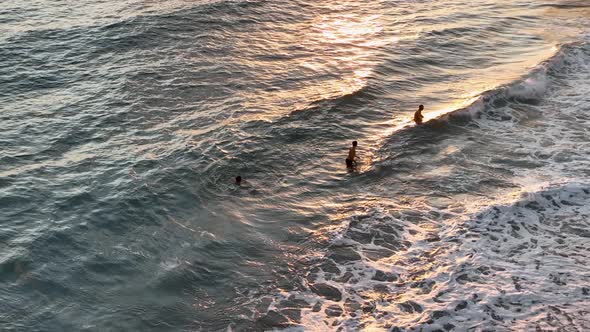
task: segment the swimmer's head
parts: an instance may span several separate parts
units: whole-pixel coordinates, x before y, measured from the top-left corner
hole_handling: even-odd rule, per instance
[[[235,181],[237,185],[240,185],[242,180],[241,176],[236,176]]]
[[[352,144],[353,147],[357,147],[358,144],[357,141],[353,141]]]
[[[420,111],[424,110],[424,106],[423,105],[419,105],[419,111]]]

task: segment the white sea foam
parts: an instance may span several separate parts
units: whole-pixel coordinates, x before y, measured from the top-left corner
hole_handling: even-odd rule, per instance
[[[289,331],[311,330],[330,331],[340,328],[347,331],[363,330],[368,331],[413,330],[431,331],[456,327],[462,330],[473,328],[480,330],[526,330],[534,327],[576,329],[590,328],[585,309],[590,305],[590,247],[588,243],[590,224],[586,218],[590,213],[590,185],[571,183],[537,192],[523,194],[521,199],[511,204],[492,206],[468,216],[446,215],[434,210],[421,214],[414,211],[391,210],[376,206],[354,217],[344,236],[349,239],[345,248],[354,250],[361,257],[334,254],[343,252],[340,244],[331,246],[326,256],[306,277],[309,290],[283,293],[269,308],[276,312],[292,309],[280,306],[282,300],[298,298],[310,305],[299,309],[302,316]],[[324,293],[314,290],[313,285],[328,284],[343,294],[340,300],[328,299]],[[399,239],[377,244],[381,238],[389,235]],[[363,231],[374,234],[370,238],[357,235]],[[396,252],[390,247],[398,241],[401,247]],[[374,255],[376,250],[388,251],[387,255]]]
[[[588,129],[590,118],[580,110],[590,110],[588,75],[590,71],[590,54],[570,46],[522,81],[498,91],[507,101],[496,107],[483,97],[464,110],[472,115],[479,131],[502,143],[502,148],[513,154],[512,180],[518,189],[489,202],[463,202],[459,204],[435,203],[409,207],[402,204],[372,204],[353,214],[334,237],[323,258],[314,260],[303,276],[301,289],[283,293],[275,298],[270,309],[279,314],[286,310],[281,301],[297,298],[307,303],[296,308],[298,315],[289,318],[290,330],[347,331],[427,331],[454,330],[500,331],[517,330],[590,330],[590,244],[590,184],[586,181],[590,167]]]
[[[547,90],[547,78],[544,72],[539,72],[532,76],[527,78],[515,85],[511,87],[507,90],[507,96],[515,99],[528,101],[533,100],[538,100],[542,98],[545,94]]]

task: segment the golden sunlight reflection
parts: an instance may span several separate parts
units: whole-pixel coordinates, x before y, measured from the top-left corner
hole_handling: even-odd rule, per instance
[[[268,41],[264,41],[266,49],[274,53],[281,53],[281,49],[288,45],[297,45],[314,51],[306,56],[287,59],[288,64],[284,67],[289,70],[289,75],[303,77],[310,75],[325,75],[326,79],[311,84],[306,80],[289,88],[275,89],[259,91],[253,96],[249,94],[244,98],[247,107],[258,108],[262,105],[268,105],[274,115],[283,115],[285,111],[304,110],[314,102],[332,99],[353,94],[362,90],[373,73],[373,69],[379,61],[372,56],[377,52],[375,48],[392,42],[391,39],[382,38],[379,34],[383,31],[382,19],[381,15],[370,15],[364,16],[359,13],[351,12],[344,13],[336,11],[327,15],[320,15],[307,22],[299,22],[291,29],[302,32],[296,35],[282,35],[276,40],[281,40],[281,44]],[[257,67],[268,65],[268,63],[258,65],[252,64]]]
[[[459,99],[454,101],[447,106],[430,111],[424,113],[424,122],[434,119],[439,118],[442,116],[458,110],[463,109],[477,102],[480,97],[481,92],[474,92],[471,98],[467,97],[464,99]]]
[[[429,105],[425,104],[424,118],[424,122],[440,118],[448,114],[471,106],[475,107],[479,107],[480,98],[485,92],[514,81],[520,79],[522,72],[522,68],[533,68],[542,65],[544,61],[556,55],[560,48],[554,45],[552,47],[541,49],[534,54],[519,61],[511,63],[495,66],[492,71],[493,75],[489,75],[490,68],[483,68],[480,70],[474,70],[474,74],[466,80],[442,88],[459,91],[455,99],[445,102]],[[381,142],[396,132],[413,125],[413,115],[416,109],[408,109],[405,116],[393,118],[383,123],[376,133],[375,142]],[[434,86],[430,89],[424,88],[420,96],[416,96],[416,99],[425,99],[429,96],[435,96],[442,93],[441,86]],[[383,127],[387,128],[383,131]]]
[[[339,80],[333,82],[335,91],[338,91],[343,94],[351,94],[361,89],[366,83],[368,78],[373,72],[373,65],[369,58],[373,51],[366,46],[367,41],[371,41],[373,46],[379,46],[380,39],[377,35],[381,32],[383,28],[381,24],[379,15],[362,16],[353,14],[335,16],[324,16],[320,17],[313,24],[312,33],[316,35],[315,39],[322,44],[327,45],[326,52],[337,62],[332,64],[341,68],[347,69],[350,73],[344,76]]]
[[[332,43],[353,43],[366,40],[370,37],[380,32],[383,28],[378,24],[379,18],[378,14],[364,17],[358,17],[353,14],[347,14],[338,18],[326,17],[321,17],[316,24],[316,28],[320,30],[325,42]]]

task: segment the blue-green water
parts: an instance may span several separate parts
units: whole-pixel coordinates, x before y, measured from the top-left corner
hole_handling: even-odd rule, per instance
[[[590,83],[589,5],[584,1],[248,1],[8,1],[0,9],[0,331],[256,331],[283,329],[318,331],[557,330],[590,330],[590,247],[588,240],[590,189]],[[351,172],[343,164],[351,140],[359,140],[359,165]],[[424,104],[427,123],[417,128],[410,120],[418,104]],[[241,174],[246,183],[236,187],[233,178]]]

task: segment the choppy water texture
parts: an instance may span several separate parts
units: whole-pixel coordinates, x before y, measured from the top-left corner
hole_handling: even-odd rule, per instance
[[[4,1],[0,11],[0,331],[301,331],[590,331],[590,83],[590,5],[585,1],[550,0],[298,1]],[[343,164],[351,140],[359,140],[359,166],[350,173]],[[416,128],[409,121],[418,104],[424,104],[427,123]],[[239,173],[247,182],[239,188],[231,180]]]

